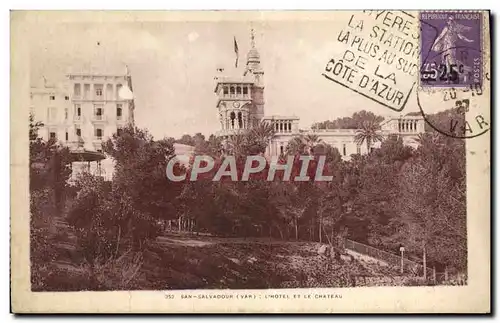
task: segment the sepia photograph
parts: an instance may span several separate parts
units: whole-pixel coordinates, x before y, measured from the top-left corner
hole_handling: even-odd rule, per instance
[[[135,16],[120,12],[11,12],[12,41],[25,51],[12,60],[13,92],[26,98],[12,103],[12,144],[19,153],[12,169],[14,207],[11,215],[14,251],[16,241],[26,244],[11,265],[22,264],[25,292],[40,300],[70,292],[161,292],[160,299],[183,301],[224,301],[238,302],[213,307],[227,312],[245,308],[245,302],[302,301],[323,300],[332,312],[332,302],[346,302],[346,293],[360,293],[376,299],[377,287],[394,295],[446,290],[463,302],[466,296],[477,300],[463,310],[489,312],[489,248],[489,216],[490,146],[490,20],[489,11],[409,11],[363,10],[306,13],[280,12],[157,12]],[[19,299],[19,309],[55,312],[65,309],[30,305]],[[368,303],[354,312],[376,311],[380,307]],[[446,311],[461,308],[452,298]],[[421,305],[434,313],[438,305]]]

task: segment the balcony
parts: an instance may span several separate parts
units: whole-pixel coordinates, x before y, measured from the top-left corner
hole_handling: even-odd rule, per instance
[[[92,122],[105,122],[107,119],[105,115],[92,115],[92,119],[91,117]]]

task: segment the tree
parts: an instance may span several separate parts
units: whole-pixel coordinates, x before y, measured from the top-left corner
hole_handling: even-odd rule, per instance
[[[243,156],[247,155],[248,151],[248,144],[247,137],[243,132],[239,132],[230,136],[226,143],[226,152],[231,155],[234,155],[237,160]]]
[[[369,111],[361,110],[363,111],[356,112],[350,117],[346,117],[338,118],[332,121],[325,121],[313,124],[312,128],[315,129],[361,129],[363,122],[368,121],[374,120],[378,124],[385,119],[381,116],[378,116]]]
[[[49,188],[54,200],[54,204],[57,210],[60,210],[64,192],[69,178],[71,174],[71,156],[68,148],[60,146],[55,139],[45,141],[38,136],[38,129],[44,125],[40,122],[35,122],[32,113],[29,119],[29,131],[30,145],[29,152],[30,156],[29,160],[30,172],[30,190],[32,191]]]
[[[355,137],[355,141],[358,145],[362,145],[365,141],[367,146],[367,151],[370,152],[370,149],[373,143],[383,140],[383,136],[379,133],[380,127],[374,119],[370,121],[364,121],[361,126],[361,128],[356,133]]]
[[[467,266],[466,220],[465,145],[464,141],[451,138],[436,133],[427,135],[421,138],[422,145],[417,149],[415,156],[404,167],[399,180],[401,193],[397,205],[402,217],[401,222],[402,237],[414,252],[421,255],[424,259],[440,266],[444,265],[452,267],[458,270],[465,271]]]
[[[251,155],[255,155],[260,153],[264,153],[270,141],[274,136],[275,132],[274,128],[270,123],[264,122],[260,122],[257,126],[252,128],[249,133],[248,138],[250,153]]]
[[[300,135],[292,138],[288,143],[286,150],[287,154],[292,155],[307,153],[308,154],[313,154],[314,148],[319,145],[323,143],[317,134],[309,133],[304,135]]]
[[[312,154],[314,149],[318,144],[322,143],[322,141],[317,134],[306,134],[303,138],[304,143],[309,154]]]
[[[32,287],[34,290],[45,289],[51,278],[49,266],[60,254],[55,244],[61,240],[56,226],[57,220],[61,217],[65,203],[68,184],[67,182],[71,174],[71,158],[68,148],[60,147],[55,140],[45,141],[38,136],[38,129],[44,125],[40,122],[35,122],[35,117],[30,114],[29,121],[29,166],[30,234],[30,251]]]
[[[177,218],[177,212],[175,206],[176,197],[180,194],[183,188],[183,183],[169,181],[165,174],[167,163],[174,155],[173,141],[165,139],[155,141],[147,131],[131,126],[126,126],[120,135],[114,134],[103,146],[104,151],[115,160],[115,172],[113,177],[112,194],[115,205],[112,206],[115,216],[123,219],[123,225],[120,229],[123,234],[132,238],[134,249],[140,248],[145,241],[156,236],[159,231],[158,221]],[[177,163],[173,173],[182,171]]]
[[[29,116],[29,138],[30,142],[32,141],[36,141],[38,137],[38,130],[45,125],[41,122],[37,121],[35,121],[35,117],[33,113],[30,113]]]
[[[289,155],[295,155],[304,153],[306,146],[305,144],[302,136],[297,136],[290,139],[290,140],[287,145],[286,149],[286,153]]]
[[[176,140],[176,144],[177,143],[183,144],[191,146],[195,146],[196,142],[195,142],[194,138],[187,134],[184,134],[180,139]],[[200,139],[198,136],[198,140]]]
[[[274,205],[282,221],[293,228],[295,241],[299,241],[299,224],[302,217],[312,201],[312,197],[304,191],[304,185],[297,184],[293,182],[279,182],[270,183],[270,189],[272,198],[271,201]]]

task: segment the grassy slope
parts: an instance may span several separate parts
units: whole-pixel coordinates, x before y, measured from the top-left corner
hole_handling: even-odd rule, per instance
[[[38,286],[34,290],[158,290],[181,289],[250,289],[336,287],[403,285],[406,278],[399,277],[396,269],[385,266],[359,255],[355,257],[344,255],[338,260],[318,254],[319,243],[272,241],[265,239],[240,239],[171,235],[160,237],[148,245],[143,252],[129,252],[117,259],[110,259],[103,265],[92,266],[88,264],[83,264],[77,267],[69,263],[52,266],[39,274],[47,278],[43,286]]]
[[[144,255],[144,263],[141,274],[134,282],[139,289],[218,289],[222,288],[239,289],[286,288],[303,287],[342,287],[381,284],[398,284],[390,277],[397,275],[396,271],[375,263],[344,255],[340,260],[318,255],[318,244],[303,242],[289,242],[271,241],[264,239],[231,239],[172,237],[161,237]]]

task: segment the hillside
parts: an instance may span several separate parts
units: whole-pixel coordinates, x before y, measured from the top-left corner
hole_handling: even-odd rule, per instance
[[[161,290],[178,289],[244,289],[338,287],[401,285],[409,283],[409,278],[399,276],[396,269],[350,252],[339,259],[319,254],[320,243],[272,241],[268,239],[240,239],[170,235],[161,237],[147,247],[145,253],[128,253],[117,260],[95,269],[72,268],[68,265],[60,266],[57,275],[52,277],[58,281],[49,285],[79,290],[86,289],[98,290],[123,289]]]

